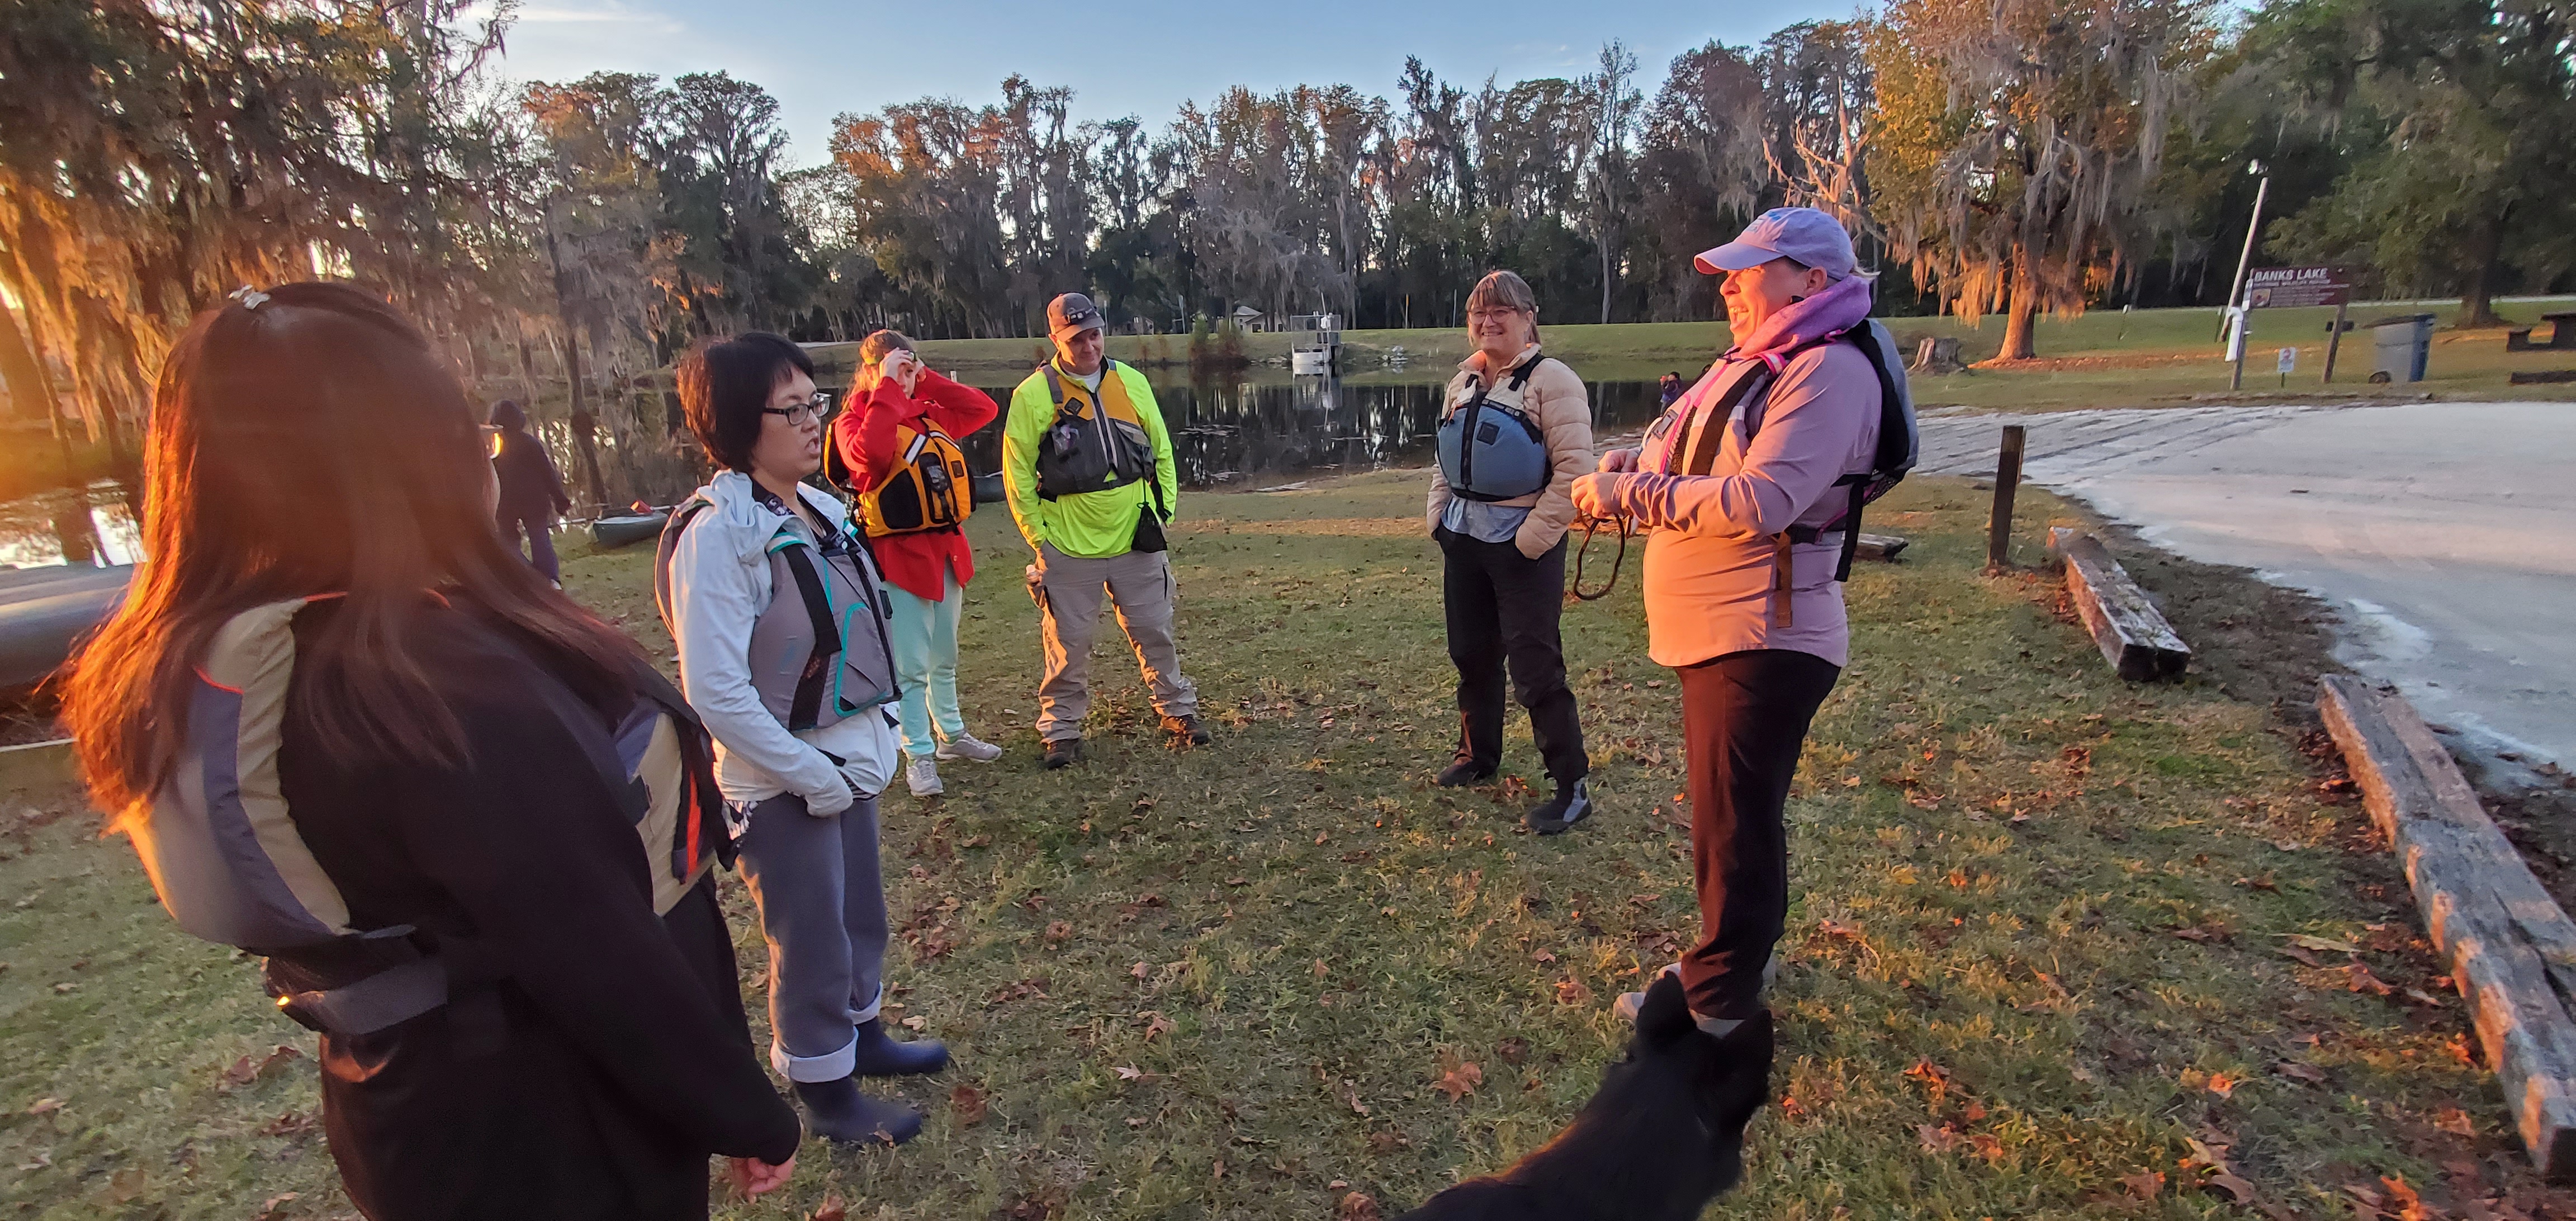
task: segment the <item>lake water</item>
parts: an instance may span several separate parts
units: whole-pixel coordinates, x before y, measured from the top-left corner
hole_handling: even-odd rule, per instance
[[[1434,370],[1366,374],[1360,378],[1294,377],[1270,370],[1222,381],[1154,380],[1155,394],[1173,438],[1180,481],[1193,488],[1261,486],[1317,474],[1430,463],[1446,372]],[[0,565],[27,567],[75,562],[125,564],[140,558],[134,500],[121,484],[105,482],[0,503]],[[602,437],[603,461],[612,474],[608,491],[616,504],[635,498],[667,504],[684,495],[687,463],[672,461],[664,446],[621,463],[610,438]],[[1598,434],[1640,429],[1658,413],[1656,385],[1653,381],[1601,381],[1588,385]],[[965,441],[969,464],[980,473],[999,469],[999,421]],[[577,464],[558,426],[549,440],[568,481],[578,488]],[[979,386],[998,401],[1006,401],[1015,384]]]

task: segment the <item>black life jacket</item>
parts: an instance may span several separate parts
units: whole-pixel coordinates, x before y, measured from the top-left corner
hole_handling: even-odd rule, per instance
[[[1157,455],[1135,407],[1125,394],[1117,362],[1103,358],[1101,390],[1077,395],[1068,387],[1051,359],[1040,368],[1056,411],[1051,424],[1042,435],[1035,464],[1038,495],[1045,500],[1116,488],[1155,476]],[[1155,484],[1157,514],[1162,513],[1159,482]]]

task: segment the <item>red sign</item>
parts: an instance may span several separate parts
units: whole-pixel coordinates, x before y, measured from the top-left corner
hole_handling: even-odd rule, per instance
[[[2251,308],[2277,308],[2339,305],[2349,301],[2350,286],[2341,269],[2327,266],[2254,269],[2250,272],[2246,284],[2246,307]]]

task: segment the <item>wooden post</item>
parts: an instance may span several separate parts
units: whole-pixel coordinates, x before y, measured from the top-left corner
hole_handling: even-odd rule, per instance
[[[2576,1020],[2565,999],[2576,990],[2576,928],[2482,807],[2451,757],[2402,696],[2350,675],[2322,677],[2319,711],[2328,731],[2340,747],[2370,815],[2397,857],[2431,939],[2468,1007],[2487,1062],[2496,1073],[2507,1109],[2537,1169],[2550,1183],[2576,1182]]]
[[[2341,335],[2345,329],[2348,303],[2338,302],[2330,331],[2321,384],[2331,384]]]
[[[2023,462],[2026,426],[2016,424],[2003,426],[1997,470],[1994,481],[1994,499],[1989,531],[1989,572],[2008,569],[2014,502]]]

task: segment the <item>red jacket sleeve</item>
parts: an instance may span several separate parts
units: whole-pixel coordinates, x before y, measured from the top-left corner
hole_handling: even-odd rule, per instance
[[[927,400],[927,412],[943,431],[962,444],[966,438],[990,424],[998,415],[999,405],[986,393],[943,376],[925,366],[915,386]]]
[[[850,464],[864,489],[873,489],[887,478],[896,464],[895,425],[918,414],[918,408],[892,385],[882,385],[861,398],[857,410],[843,413],[833,424],[836,442],[840,445],[844,461]]]

